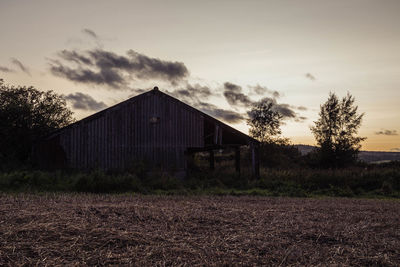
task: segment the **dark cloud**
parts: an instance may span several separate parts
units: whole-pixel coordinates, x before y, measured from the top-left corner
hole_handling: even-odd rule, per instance
[[[58,54],[62,59],[80,64],[83,64],[91,66],[93,65],[93,63],[91,59],[89,57],[82,55],[75,51],[61,50]]]
[[[208,86],[204,86],[199,84],[195,84],[193,85],[189,83],[186,83],[185,87],[181,87],[169,93],[175,97],[179,98],[183,101],[193,105],[194,104],[198,103],[207,99],[213,94],[211,90]]]
[[[308,109],[308,108],[303,106],[298,106],[297,109],[303,111],[309,110]]]
[[[203,86],[198,84],[192,85],[187,83],[186,87],[180,88],[168,93],[175,97],[212,116],[230,123],[238,123],[248,118],[248,114],[243,114],[236,111],[228,110],[220,108],[218,106],[204,102],[209,96],[221,96],[207,86]],[[305,107],[296,107],[286,104],[278,103],[276,99],[271,97],[266,97],[259,101],[270,101],[273,105],[273,109],[281,114],[284,120],[291,119],[297,122],[302,122],[307,119],[307,118],[298,114],[294,109],[305,110]],[[241,87],[232,83],[226,82],[224,85],[224,96],[229,100],[230,94],[227,98],[226,92],[237,94],[228,101],[231,105],[244,106],[249,108],[258,102],[251,101],[246,95],[247,98],[243,98],[240,94],[245,95],[241,91]]]
[[[273,110],[281,114],[284,120],[288,119],[292,119],[297,122],[301,122],[307,119],[306,117],[302,116],[301,116],[293,110],[295,108],[291,106],[292,105],[281,103],[277,103],[276,99],[268,97],[266,97],[257,102],[257,103],[268,102],[268,103],[272,103],[272,110]]]
[[[269,94],[273,96],[274,98],[278,98],[280,97],[280,93],[279,92],[274,90],[270,90],[270,89],[264,86],[258,85],[258,84],[254,86],[247,86],[250,88],[251,92],[257,95],[262,95]]]
[[[398,135],[397,130],[382,130],[374,133],[377,135],[381,135],[392,136],[396,136]]]
[[[165,61],[157,58],[151,58],[144,55],[136,52],[132,50],[128,50],[128,55],[130,55],[133,69],[138,72],[138,78],[144,79],[157,78],[165,79],[170,81],[175,82],[189,75],[189,72],[184,63],[180,62]]]
[[[90,111],[97,111],[105,108],[108,106],[103,102],[99,102],[97,101],[89,95],[78,92],[74,93],[76,94],[70,94],[63,97],[68,101],[72,103],[73,108],[78,109]]]
[[[297,116],[295,119],[296,122],[302,122],[308,119],[306,118],[308,117],[301,116]]]
[[[227,110],[219,108],[216,106],[212,104],[201,102],[195,106],[195,107],[207,114],[218,119],[220,119],[229,123],[239,123],[245,119],[245,117],[241,114],[237,112],[231,110]]]
[[[183,63],[161,60],[157,58],[151,58],[147,56],[131,50],[127,51],[127,56],[118,54],[100,49],[95,49],[85,52],[72,51],[64,50],[58,53],[59,60],[50,60],[50,70],[53,74],[75,82],[84,83],[89,83],[102,85],[106,85],[112,88],[127,88],[130,81],[135,79],[144,80],[156,79],[169,81],[171,84],[175,85],[189,75],[189,71]],[[74,63],[72,68],[69,63]]]
[[[185,87],[177,89],[169,93],[173,96],[198,109],[211,116],[229,123],[239,123],[246,118],[245,116],[237,112],[220,108],[213,104],[207,103],[203,101],[207,99],[212,95],[216,95],[208,86],[204,86],[199,84],[194,84],[194,85],[187,83]]]
[[[306,73],[305,76],[306,78],[312,81],[315,81],[316,80],[315,76],[310,73]]]
[[[262,95],[268,92],[269,90],[268,88],[263,86],[257,85],[255,86],[250,86],[248,87],[252,88],[255,93],[259,95]]]
[[[272,97],[265,97],[258,102],[262,102],[267,101],[273,103],[273,110],[279,112],[283,117],[283,119],[293,119],[297,122],[303,121],[307,118],[300,116],[297,112],[293,111],[296,109],[303,110],[307,109],[304,107],[295,107],[288,104],[278,103],[276,99],[279,95],[279,93],[275,91],[272,91],[267,88],[258,85],[254,86],[249,86],[251,90],[261,93],[268,93],[272,95]],[[224,91],[223,93],[227,101],[231,106],[236,107],[243,107],[250,108],[257,103],[257,102],[252,100],[242,92],[242,87],[238,85],[228,82],[224,83]]]
[[[144,88],[146,89],[140,88],[130,88],[130,95],[129,93],[128,98],[131,98],[137,96],[139,94],[140,94],[144,93],[153,89],[154,88]]]
[[[85,28],[82,30],[82,32],[91,37],[95,39],[98,39],[98,35],[93,31],[89,29]]]
[[[392,152],[400,152],[400,148],[393,148],[389,150]]]
[[[15,65],[22,71],[29,75],[30,75],[30,73],[29,68],[23,65],[22,62],[21,62],[15,58],[11,58],[11,62]]]
[[[292,110],[290,105],[286,104],[279,104],[275,102],[273,108],[274,110],[278,112],[285,118],[295,118],[297,117],[296,113]]]
[[[13,72],[15,71],[11,69],[3,66],[0,66],[0,72],[5,72],[5,73],[9,72]]]
[[[63,65],[57,61],[52,61],[50,69],[53,74],[67,79],[76,82],[85,83],[89,83],[103,85],[107,85],[114,88],[119,88],[123,86],[126,86],[126,82],[123,76],[121,76],[119,72],[112,69],[103,69],[98,71],[94,71],[87,69],[81,67],[73,68]]]
[[[229,82],[225,82],[224,85],[224,90],[223,94],[230,105],[235,107],[237,106],[250,107],[253,103],[254,102],[249,99],[249,97],[242,93],[242,87],[238,85]]]

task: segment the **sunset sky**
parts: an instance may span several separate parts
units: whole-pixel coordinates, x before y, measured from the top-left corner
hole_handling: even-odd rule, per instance
[[[77,120],[156,86],[164,91],[210,114],[247,133],[246,113],[254,102],[266,97],[275,101],[277,107],[284,115],[283,136],[288,137],[296,144],[316,144],[309,128],[318,117],[319,108],[331,91],[342,97],[349,91],[355,98],[360,112],[366,113],[359,134],[368,138],[363,144],[362,150],[400,151],[400,0],[354,0],[332,1],[317,0],[243,1],[108,1],[39,1],[0,0],[0,78],[10,85],[32,85],[41,90],[52,90],[64,95]]]

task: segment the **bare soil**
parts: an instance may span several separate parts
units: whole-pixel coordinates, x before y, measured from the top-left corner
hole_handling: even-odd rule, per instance
[[[67,194],[43,195],[12,195],[2,194],[0,198],[0,266],[35,265],[127,265],[148,266],[181,265],[185,266],[202,265],[282,265],[317,265],[400,266],[400,202],[392,200],[268,198],[264,197],[171,197]]]

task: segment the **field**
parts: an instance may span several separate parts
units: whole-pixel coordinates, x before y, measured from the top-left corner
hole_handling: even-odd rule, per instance
[[[0,266],[33,265],[140,265],[148,266],[161,265],[298,265],[357,265],[362,266],[375,265],[398,266],[400,262],[400,202],[396,200],[386,200],[331,198],[315,199],[252,197],[172,196],[95,195],[87,194],[57,194],[40,195],[24,194],[0,194]]]

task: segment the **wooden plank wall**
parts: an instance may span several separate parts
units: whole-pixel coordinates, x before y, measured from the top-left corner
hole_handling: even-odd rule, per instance
[[[60,132],[60,143],[66,154],[68,165],[73,168],[82,169],[98,168],[105,169],[119,169],[129,167],[134,161],[143,160],[153,166],[168,170],[180,170],[186,168],[185,151],[187,147],[204,147],[204,119],[200,114],[171,98],[154,90],[149,93],[120,104],[96,117],[89,120],[84,120]],[[160,118],[157,123],[150,123],[150,117]]]

